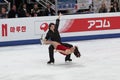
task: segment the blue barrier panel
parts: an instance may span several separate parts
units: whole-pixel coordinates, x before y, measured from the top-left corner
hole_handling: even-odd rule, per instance
[[[112,38],[120,38],[120,33],[116,33],[118,34],[108,34],[96,35],[82,36],[66,37],[62,37],[62,42],[76,41],[88,40],[99,39]],[[12,41],[0,42],[0,47],[6,46],[10,46],[21,45],[34,44],[41,44],[40,39],[33,39],[31,40],[26,40]]]

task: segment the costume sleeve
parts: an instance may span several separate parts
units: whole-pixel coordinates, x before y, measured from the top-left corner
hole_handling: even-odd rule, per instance
[[[49,31],[46,35],[45,39],[48,40],[50,38],[49,33]]]
[[[56,26],[55,27],[57,31],[59,27],[59,25],[60,19],[56,19]]]

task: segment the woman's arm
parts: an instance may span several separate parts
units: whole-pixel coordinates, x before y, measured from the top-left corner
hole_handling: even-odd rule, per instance
[[[71,54],[70,50],[68,49],[64,51],[62,50],[55,50],[58,52],[62,53],[66,55]]]

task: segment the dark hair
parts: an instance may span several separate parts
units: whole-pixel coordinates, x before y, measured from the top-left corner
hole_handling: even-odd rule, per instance
[[[74,53],[74,54],[76,57],[80,57],[81,55],[79,51],[77,46],[75,46]]]
[[[115,1],[113,3],[113,7],[115,3],[117,8],[118,7],[118,3],[119,2]]]
[[[49,26],[49,30],[51,26],[52,25],[56,25],[54,23],[50,23]]]

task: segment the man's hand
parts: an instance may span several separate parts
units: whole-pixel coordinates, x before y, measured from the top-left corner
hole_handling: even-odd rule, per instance
[[[60,19],[61,15],[62,17],[61,11],[58,16],[58,19]]]

